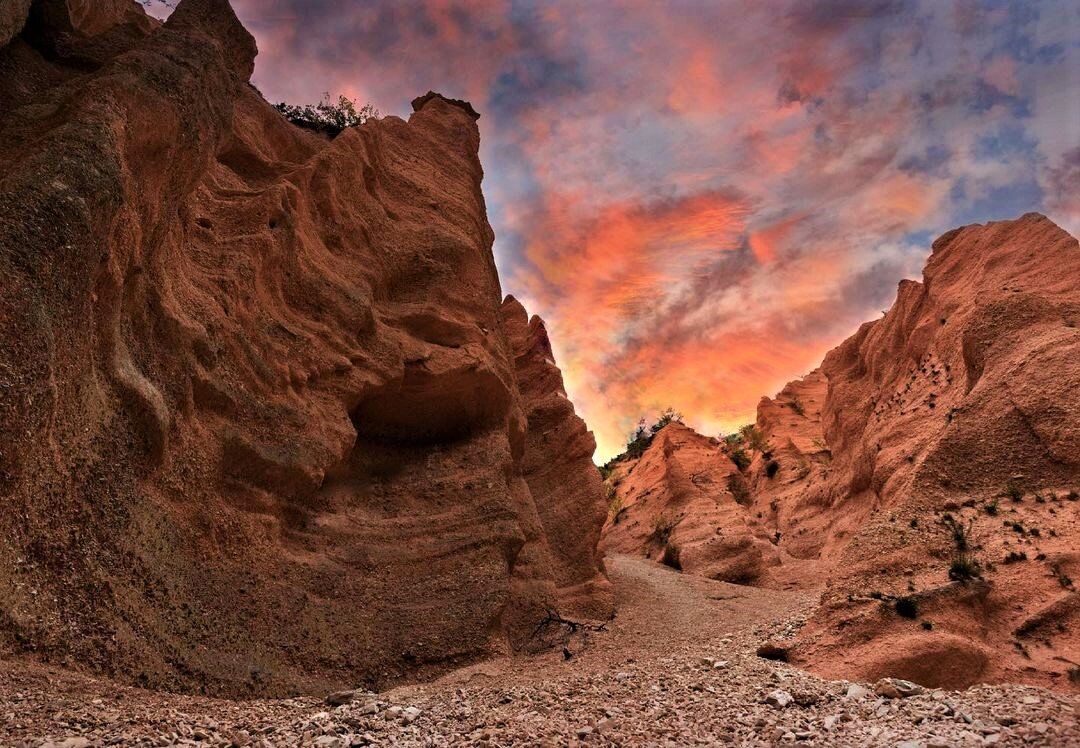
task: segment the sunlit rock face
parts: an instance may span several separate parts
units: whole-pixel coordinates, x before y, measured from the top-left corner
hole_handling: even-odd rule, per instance
[[[341,685],[383,685],[495,652],[528,647],[537,622],[554,609],[607,617],[613,601],[595,548],[606,504],[590,461],[593,439],[564,397],[557,368],[534,353],[542,325],[503,304],[481,186],[477,116],[467,104],[428,94],[407,121],[387,116],[328,138],[291,126],[249,84],[256,46],[224,0],[184,0],[163,25],[146,17],[136,3],[43,0],[0,21],[0,189],[0,648],[93,668],[150,686],[235,695],[323,691]]]
[[[1072,581],[1080,577],[1080,396],[1080,250],[1076,239],[1042,215],[1030,214],[1016,220],[962,227],[936,240],[921,282],[902,281],[894,307],[829,353],[820,368],[761,402],[755,426],[766,442],[740,473],[727,447],[676,424],[663,428],[640,458],[617,462],[608,481],[616,496],[601,543],[607,548],[678,559],[683,570],[735,581],[727,569],[687,562],[703,549],[722,547],[720,538],[749,535],[736,568],[754,569],[743,581],[772,587],[824,587],[821,607],[792,650],[791,659],[834,677],[874,679],[889,674],[936,686],[958,687],[981,681],[1022,681],[1075,690],[1078,676],[1071,670],[1080,658],[1080,596]],[[763,555],[760,539],[768,538],[776,550]]]

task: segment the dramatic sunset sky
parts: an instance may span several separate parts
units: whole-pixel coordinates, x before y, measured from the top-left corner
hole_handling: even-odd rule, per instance
[[[636,420],[671,405],[700,431],[713,435],[752,420],[758,399],[813,368],[827,350],[891,304],[899,279],[918,276],[933,237],[954,226],[1042,211],[1076,235],[1080,229],[1080,4],[1075,0],[678,0],[232,0],[260,47],[254,82],[270,101],[315,102],[325,90],[372,103],[384,113],[408,116],[410,99],[430,89],[471,101],[480,112],[486,194],[504,288],[547,321],[571,397],[598,437],[600,461],[620,451]]]

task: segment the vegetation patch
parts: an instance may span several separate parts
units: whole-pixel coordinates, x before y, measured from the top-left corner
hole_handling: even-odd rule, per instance
[[[910,619],[915,619],[918,615],[918,607],[917,600],[912,596],[903,596],[896,599],[894,603],[895,611],[899,616]]]
[[[743,506],[749,506],[752,502],[752,496],[746,479],[739,473],[734,473],[729,476],[728,483],[729,490],[737,503]]]
[[[672,423],[684,423],[682,414],[669,407],[663,411],[659,419],[649,427],[644,418],[640,420],[636,429],[631,434],[628,440],[626,450],[623,456],[634,458],[640,457],[651,444],[656,435],[665,427]]]
[[[651,535],[651,539],[660,545],[667,545],[672,533],[679,521],[671,517],[660,516],[657,519]]]
[[[680,548],[672,543],[665,546],[661,561],[662,564],[678,571],[682,571],[682,567],[680,559]]]
[[[341,94],[334,102],[327,91],[318,104],[295,105],[282,102],[274,106],[289,122],[302,128],[326,134],[335,137],[349,127],[362,125],[370,119],[374,119],[380,117],[380,112],[370,104],[362,104]]]
[[[950,580],[963,582],[981,577],[981,567],[974,555],[973,543],[971,537],[971,521],[966,525],[956,519],[950,513],[943,516],[942,521],[949,533],[953,548],[948,574]]]

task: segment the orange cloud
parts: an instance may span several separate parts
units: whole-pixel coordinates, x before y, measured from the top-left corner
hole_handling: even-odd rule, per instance
[[[804,219],[805,215],[797,215],[779,221],[759,230],[752,232],[749,236],[749,246],[760,263],[765,264],[774,262],[778,250],[786,241],[798,223]]]

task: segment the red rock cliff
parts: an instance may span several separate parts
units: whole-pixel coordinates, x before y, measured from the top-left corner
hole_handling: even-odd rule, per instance
[[[152,686],[232,694],[310,691],[360,683],[381,684],[508,648],[526,646],[538,616],[561,605],[607,616],[612,603],[595,549],[605,504],[598,481],[585,477],[593,441],[562,394],[557,368],[533,361],[537,322],[523,339],[518,312],[502,306],[481,185],[476,116],[469,106],[433,95],[418,99],[409,121],[387,116],[328,139],[289,125],[247,84],[257,49],[224,0],[184,0],[164,25],[145,17],[134,3],[39,0],[12,25],[11,42],[0,51],[0,618],[1,649],[86,665]]]
[[[1043,216],[1031,214],[1017,220],[958,228],[935,241],[922,283],[902,281],[894,307],[828,354],[821,368],[760,403],[756,425],[761,441],[755,449],[745,440],[736,446],[748,462],[739,476],[731,460],[732,449],[675,425],[662,429],[640,459],[616,461],[610,479],[618,509],[608,521],[602,543],[608,549],[659,556],[658,527],[686,560],[719,546],[717,538],[733,534],[772,538],[776,557],[749,539],[725,566],[682,562],[682,569],[733,581],[729,568],[755,569],[742,581],[769,586],[825,586],[820,609],[790,656],[836,678],[898,676],[934,686],[962,686],[981,681],[1024,681],[1072,689],[1080,682],[1080,597],[1073,580],[1080,578],[1080,396],[1080,250],[1076,240]],[[953,566],[964,557],[978,566],[969,580]],[[730,488],[741,485],[743,512],[734,511]],[[960,554],[953,528],[960,526],[968,549]],[[708,476],[735,475],[726,484]]]
[[[826,357],[822,369],[829,383],[822,421],[832,460],[824,494],[836,510],[846,507],[864,519],[838,558],[818,616],[804,636],[801,655],[825,672],[851,672],[869,677],[892,673],[931,685],[957,686],[984,680],[1018,680],[1075,689],[1080,680],[1080,596],[1072,581],[1080,574],[1078,494],[1080,487],[1080,251],[1077,240],[1042,215],[1030,214],[1017,220],[963,227],[936,240],[921,283],[902,281],[895,304],[882,319],[869,323]],[[978,565],[976,579],[956,581],[957,544],[949,521],[966,528],[971,561]],[[897,615],[893,599],[907,596],[918,606],[915,620]],[[885,604],[867,598],[872,592],[885,595]]]

